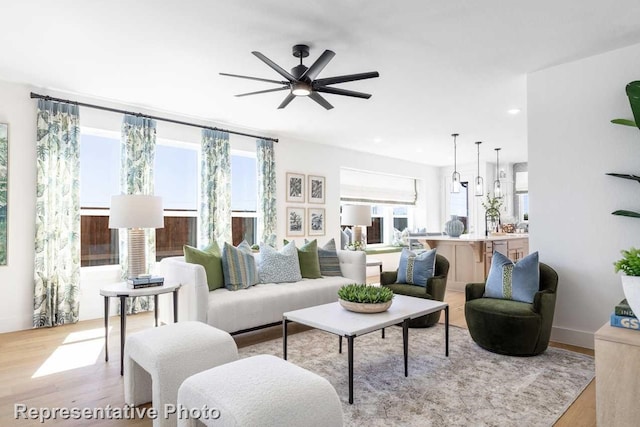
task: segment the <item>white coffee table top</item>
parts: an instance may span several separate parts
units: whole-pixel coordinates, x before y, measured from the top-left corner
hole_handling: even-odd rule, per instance
[[[383,328],[400,323],[406,319],[411,319],[442,310],[448,307],[448,303],[420,298],[401,295],[395,295],[391,306],[387,311],[380,313],[357,313],[346,310],[337,302],[307,308],[283,313],[285,319],[330,332],[342,336],[357,336]]]
[[[121,282],[119,283],[111,284],[104,286],[100,289],[100,295],[107,297],[115,297],[126,296],[130,297],[143,296],[151,296],[171,292],[181,287],[181,284],[168,284],[166,283],[161,286],[146,287],[137,289],[129,288],[126,282]]]

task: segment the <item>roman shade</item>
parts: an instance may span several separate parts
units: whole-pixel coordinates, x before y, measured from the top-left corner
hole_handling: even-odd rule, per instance
[[[408,205],[415,205],[417,197],[416,188],[416,181],[414,178],[378,173],[378,172],[348,169],[342,168],[340,175],[340,193],[341,201],[352,202],[359,202],[381,204]]]

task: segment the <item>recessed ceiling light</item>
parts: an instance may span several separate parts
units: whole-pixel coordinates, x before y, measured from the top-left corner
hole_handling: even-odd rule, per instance
[[[522,111],[518,108],[513,108],[508,110],[507,109],[508,114],[515,115],[519,114]]]

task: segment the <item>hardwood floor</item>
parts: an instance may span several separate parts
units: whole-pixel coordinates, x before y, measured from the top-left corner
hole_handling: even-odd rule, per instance
[[[24,420],[14,421],[14,404],[23,404],[30,408],[105,408],[108,404],[112,408],[120,408],[124,406],[122,378],[119,374],[119,321],[115,316],[111,321],[111,330],[109,343],[110,361],[104,362],[104,328],[102,318],[54,328],[31,330],[0,334],[0,425],[31,426],[43,425],[37,420]],[[556,426],[596,426],[595,405],[595,380],[591,383],[556,424]],[[152,422],[148,419],[73,421],[58,419],[46,421],[45,425],[138,426],[151,426]],[[464,294],[459,292],[448,292],[445,299],[450,305],[450,324],[466,328],[464,313]],[[236,337],[237,345],[241,347],[281,337],[281,328],[274,327]],[[153,316],[150,312],[127,317],[127,333],[153,327]],[[593,350],[552,343],[551,345],[591,355]],[[292,323],[290,333],[308,329]]]

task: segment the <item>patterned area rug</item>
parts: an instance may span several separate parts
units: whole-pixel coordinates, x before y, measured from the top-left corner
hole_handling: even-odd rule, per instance
[[[288,342],[289,361],[320,375],[331,382],[343,403],[344,421],[347,426],[510,426],[552,426],[594,377],[594,361],[592,357],[556,348],[549,348],[542,355],[523,358],[498,355],[482,349],[472,341],[466,329],[450,327],[450,358],[444,356],[444,326],[438,325],[427,329],[409,329],[409,377],[405,378],[403,374],[402,329],[398,327],[387,328],[386,338],[382,339],[379,331],[354,339],[354,405],[348,404],[348,369],[345,339],[342,354],[338,354],[338,337],[321,331],[313,330],[291,335]],[[282,339],[278,339],[239,349],[241,358],[262,354],[270,354],[282,357]]]

